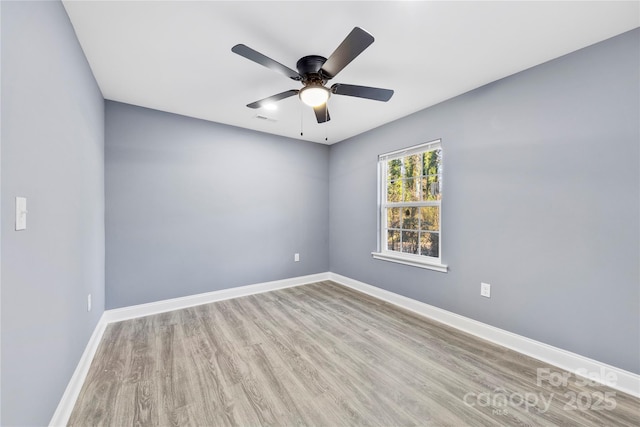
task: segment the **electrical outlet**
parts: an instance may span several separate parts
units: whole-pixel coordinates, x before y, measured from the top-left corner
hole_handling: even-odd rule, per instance
[[[92,308],[92,296],[93,295],[89,294],[87,296],[87,311],[90,312]]]
[[[298,262],[300,261],[300,257],[299,253],[295,253],[294,256],[294,262]]]
[[[487,283],[481,283],[481,296],[485,296],[484,297],[490,298],[491,289],[491,285]]]

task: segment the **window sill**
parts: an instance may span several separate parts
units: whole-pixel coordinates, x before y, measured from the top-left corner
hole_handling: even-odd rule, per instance
[[[443,264],[423,260],[411,257],[378,252],[372,252],[373,259],[376,259],[398,263],[412,266],[446,273],[448,270],[448,266]]]

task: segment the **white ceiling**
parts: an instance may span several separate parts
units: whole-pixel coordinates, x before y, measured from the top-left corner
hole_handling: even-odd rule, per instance
[[[282,2],[260,1],[64,1],[65,7],[103,95],[107,99],[289,137],[331,144],[361,133],[488,83],[640,26],[640,1],[590,1],[506,1],[318,2],[296,1]],[[356,25],[375,36],[375,42],[328,84],[344,83],[395,89],[394,97],[387,103],[343,96],[333,96],[328,103],[332,121],[317,125],[312,109],[293,97],[280,101],[276,111],[252,110],[246,104],[286,90],[301,88],[299,83],[230,52],[233,45],[242,43],[294,69],[299,57],[312,54],[328,57]],[[259,120],[255,115],[262,115],[274,120]]]

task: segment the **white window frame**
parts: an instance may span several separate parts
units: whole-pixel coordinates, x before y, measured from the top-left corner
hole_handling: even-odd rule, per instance
[[[442,243],[442,231],[443,227],[442,216],[442,196],[440,200],[434,201],[400,202],[391,203],[387,201],[387,165],[389,161],[416,154],[440,149],[443,155],[441,139],[378,155],[378,228],[377,251],[372,253],[373,258],[442,272],[448,272],[448,266],[442,263],[443,248]],[[439,246],[438,257],[405,253],[387,249],[387,208],[396,207],[421,207],[424,206],[439,206]],[[439,189],[442,194],[442,188]]]

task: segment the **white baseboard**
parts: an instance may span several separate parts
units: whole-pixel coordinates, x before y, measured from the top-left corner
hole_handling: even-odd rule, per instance
[[[584,376],[584,372],[597,374],[593,380],[603,379],[607,386],[640,398],[640,375],[635,374],[577,354],[536,341],[430,305],[350,278],[334,273],[329,273],[329,279],[335,282],[372,296],[463,331],[534,358],[572,373]]]
[[[56,427],[66,425],[89,369],[91,363],[107,325],[110,323],[214,302],[327,280],[330,280],[442,323],[519,352],[573,373],[587,372],[604,373],[600,378],[609,378],[610,374],[615,375],[616,381],[608,386],[640,398],[640,375],[636,374],[524,337],[391,292],[335,273],[326,272],[311,275],[256,284],[178,298],[105,311],[97,325],[51,420],[50,425]]]
[[[171,311],[228,299],[257,294],[274,290],[297,286],[325,280],[328,280],[329,272],[255,284],[177,298],[121,308],[108,310],[105,311],[104,316],[105,321],[109,323]]]
[[[107,325],[114,322],[151,315],[238,297],[245,296],[322,281],[329,279],[329,272],[255,284],[194,295],[105,311],[101,317],[74,372],[49,425],[54,427],[66,426],[89,369],[94,356]]]
[[[50,426],[57,427],[66,426],[91,364],[106,328],[106,323],[103,315],[98,322],[91,336],[76,368],[68,384],[56,410],[49,424]]]

